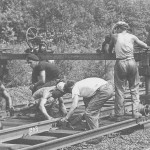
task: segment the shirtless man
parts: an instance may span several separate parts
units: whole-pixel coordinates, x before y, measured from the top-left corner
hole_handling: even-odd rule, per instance
[[[140,40],[134,35],[128,32],[128,31],[130,28],[128,24],[124,22],[120,21],[115,25],[115,34],[112,35],[108,51],[110,52],[108,53],[112,53],[113,47],[116,54],[116,61],[114,69],[114,74],[115,94],[115,109],[116,121],[121,121],[124,113],[123,111],[124,103],[124,96],[125,88],[124,86],[126,81],[128,81],[132,100],[133,102],[133,114],[135,118],[138,118],[142,116],[143,115],[139,112],[138,111],[138,105],[140,104],[139,95],[139,75],[138,68],[135,61],[134,56],[134,45],[135,43],[141,47],[146,49],[148,48],[147,44],[146,44]]]
[[[55,88],[57,87],[54,86],[50,86],[52,87],[45,87],[41,88],[34,93],[33,96],[32,96],[34,100],[38,100],[38,103],[39,109],[45,117],[46,119],[51,120],[53,119],[48,113],[45,107],[45,103],[46,104],[48,99],[50,100],[51,104],[57,99],[58,99],[59,105],[59,111],[61,111],[62,115],[62,116],[66,115],[67,111],[63,101],[62,95],[63,97],[64,93]]]

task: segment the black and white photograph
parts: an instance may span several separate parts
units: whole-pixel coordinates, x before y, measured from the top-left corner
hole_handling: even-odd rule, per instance
[[[0,0],[0,150],[150,150],[150,0]]]

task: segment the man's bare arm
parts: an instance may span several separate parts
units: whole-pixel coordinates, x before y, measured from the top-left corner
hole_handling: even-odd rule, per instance
[[[12,106],[12,100],[10,95],[7,91],[4,85],[2,83],[1,87],[0,87],[3,92],[3,95],[6,99],[8,103],[8,107],[11,108]]]
[[[34,83],[34,87],[36,87],[40,85],[45,83],[46,81],[46,73],[44,69],[43,71],[41,71],[39,76],[38,77],[38,82]]]
[[[61,96],[59,99],[58,97],[59,105],[59,109],[64,117],[65,116],[67,115],[67,110],[65,104],[64,106],[63,98]]]
[[[8,103],[8,107],[11,108],[12,106],[12,100],[9,94],[5,89],[3,92],[5,98],[7,99]]]
[[[148,49],[148,48],[147,44],[140,40],[135,36],[134,37],[134,41],[141,47],[142,47],[146,49]]]
[[[49,120],[53,118],[52,117],[51,118],[47,112],[46,107],[45,109],[45,105],[47,101],[47,99],[43,98],[41,98],[39,102],[39,108],[42,113],[45,117],[45,118]]]
[[[70,118],[74,111],[77,107],[78,106],[79,96],[77,95],[75,95],[73,99],[73,101],[70,109],[67,115],[66,116],[67,119]]]

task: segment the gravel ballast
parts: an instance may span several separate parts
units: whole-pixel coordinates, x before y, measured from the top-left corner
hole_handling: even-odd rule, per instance
[[[104,136],[103,135],[102,141],[97,144],[87,144],[87,142],[84,142],[79,144],[64,148],[62,150],[102,150],[143,150],[148,148],[149,146],[150,148],[150,128],[145,129],[143,128],[131,128],[120,132]],[[24,104],[28,103],[28,101],[30,101],[32,94],[31,96],[31,92],[28,87],[23,87],[9,88],[7,89],[11,96],[13,101],[13,105]]]
[[[109,135],[103,136],[102,141],[97,144],[87,144],[87,142],[79,143],[81,144],[74,145],[70,147],[64,148],[61,150],[83,150],[81,149],[88,150],[142,150],[146,149],[145,150],[149,147],[150,147],[150,128],[146,129],[143,128],[139,129],[133,128],[129,128],[131,129],[127,129],[121,132],[116,133]]]

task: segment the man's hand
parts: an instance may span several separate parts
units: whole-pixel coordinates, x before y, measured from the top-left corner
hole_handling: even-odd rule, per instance
[[[68,119],[69,118],[65,117],[61,119],[61,122],[68,122]]]

